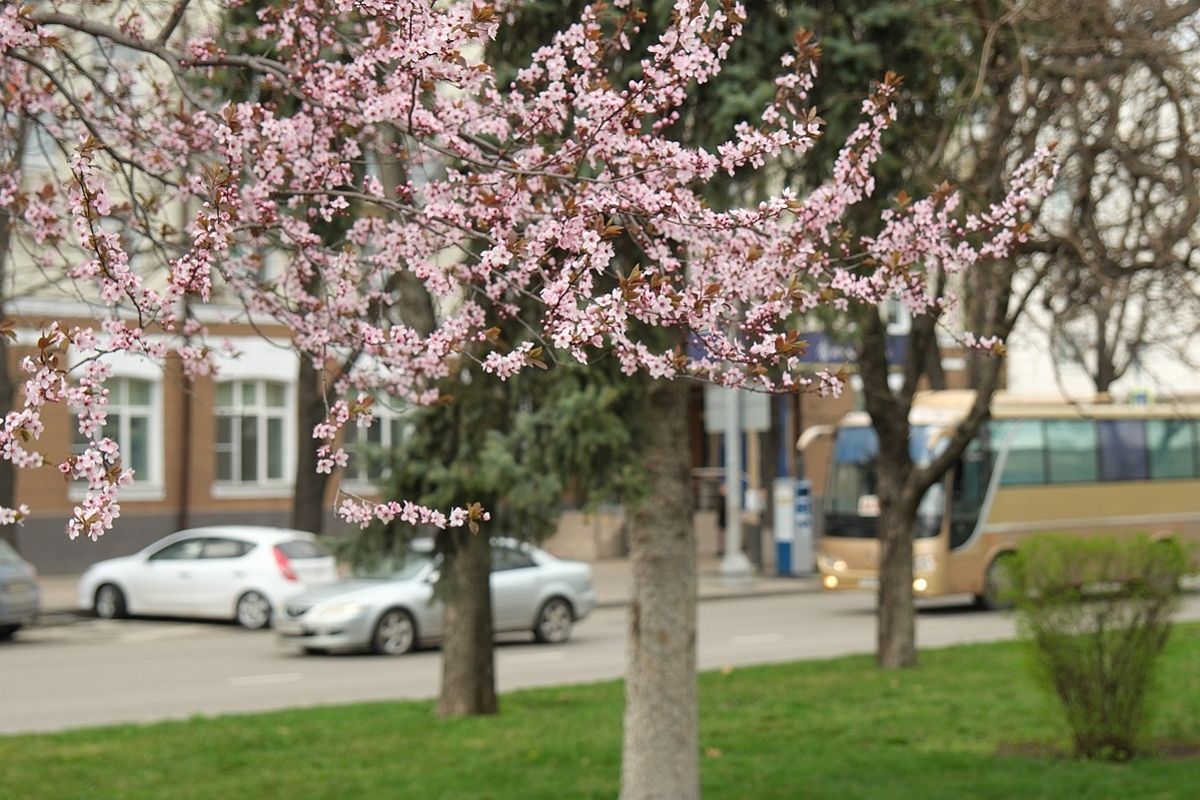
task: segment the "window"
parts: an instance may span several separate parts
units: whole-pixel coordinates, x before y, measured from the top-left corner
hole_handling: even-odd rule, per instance
[[[1046,477],[1045,441],[1043,425],[1040,420],[1022,420],[1014,422],[989,422],[989,438],[997,454],[1007,447],[1008,451],[1001,477],[1001,485],[1020,485],[1045,483]]]
[[[290,448],[286,383],[258,380],[221,382],[216,388],[216,434],[215,438],[216,476],[219,482],[250,484],[282,483],[285,479]]]
[[[254,548],[253,544],[241,540],[217,538],[204,539],[202,554],[203,559],[216,559],[237,558],[246,554]]]
[[[287,558],[297,560],[329,557],[329,553],[317,543],[304,540],[294,540],[280,543],[276,546]]]
[[[1200,464],[1197,464],[1197,423],[1185,420],[1147,420],[1146,425],[1146,434],[1150,477],[1157,479],[1188,478],[1200,474]]]
[[[535,566],[533,559],[526,553],[518,549],[506,547],[492,547],[492,571],[503,571],[526,568]]]
[[[1097,436],[1095,422],[1088,420],[1046,420],[1045,425],[1049,479],[1053,483],[1096,482],[1098,472],[1097,459]]]
[[[976,528],[985,498],[991,472],[990,455],[985,445],[987,428],[982,428],[979,436],[970,442],[958,462],[954,471],[951,495],[950,548],[954,549],[964,544]]]
[[[159,455],[157,413],[156,385],[148,380],[116,377],[107,381],[108,397],[107,422],[96,438],[110,438],[117,442],[124,466],[134,470],[134,485],[155,485],[159,483],[158,469]],[[83,452],[89,442],[76,429],[73,436],[73,451],[78,454]]]
[[[194,538],[175,542],[161,549],[150,556],[150,560],[172,560],[197,559],[201,557],[201,553],[205,540],[198,538]]]
[[[344,448],[348,457],[347,465],[343,471],[343,479],[349,482],[372,483],[378,482],[390,474],[392,450],[402,442],[405,434],[405,422],[402,417],[380,407],[378,402],[375,407],[376,420],[365,430],[352,422],[344,428]]]
[[[1098,423],[1100,451],[1100,467],[1101,479],[1107,481],[1132,480],[1144,480],[1148,478],[1147,448],[1147,434],[1145,420],[1105,420]]]

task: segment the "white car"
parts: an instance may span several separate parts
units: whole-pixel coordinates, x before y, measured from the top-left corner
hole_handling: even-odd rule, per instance
[[[347,580],[300,594],[287,602],[275,626],[283,643],[300,646],[306,652],[368,650],[387,655],[401,655],[422,642],[442,638],[444,606],[434,593],[439,561],[425,548],[417,548],[402,561],[372,577]],[[574,623],[586,617],[597,604],[589,565],[559,559],[540,549],[508,539],[492,540],[491,596],[494,632],[529,631],[539,642],[560,643],[568,640]]]
[[[185,530],[163,538],[134,555],[97,562],[82,575],[78,587],[78,607],[103,619],[135,614],[233,619],[250,630],[270,626],[275,611],[293,596],[310,588],[333,582],[337,578],[335,559],[319,545],[311,533],[287,529],[252,526],[222,526]]]

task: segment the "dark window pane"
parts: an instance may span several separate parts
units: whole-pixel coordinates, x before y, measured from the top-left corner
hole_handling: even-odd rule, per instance
[[[318,543],[304,540],[294,540],[281,543],[276,546],[290,559],[299,559],[322,558],[328,557],[329,553]]]
[[[226,416],[218,416],[216,422],[217,422],[216,433],[216,445],[219,447],[231,447],[235,439],[233,430],[234,424],[234,418]]]
[[[1150,474],[1152,478],[1164,479],[1192,477],[1197,474],[1195,437],[1195,426],[1191,421],[1177,420],[1148,420],[1146,424]]]
[[[176,542],[158,551],[150,556],[151,560],[199,559],[204,540],[199,538],[194,538]]]
[[[201,557],[208,559],[237,558],[245,554],[254,548],[252,544],[240,540],[228,539],[209,539],[205,541]]]
[[[267,479],[283,479],[283,420],[278,418],[267,418]]]
[[[129,420],[130,441],[122,443],[126,449],[126,457],[128,465],[135,470],[135,479],[144,481],[150,479],[149,455],[150,421],[146,416],[131,416]]]
[[[1146,428],[1143,420],[1105,420],[1098,423],[1100,449],[1101,478],[1106,481],[1127,480],[1145,480],[1148,476],[1146,438]]]
[[[1007,453],[1001,477],[1001,485],[1017,485],[1040,484],[1045,482],[1045,442],[1042,422],[1038,420],[1022,420],[1013,422],[990,423],[989,433],[992,447],[997,454],[996,464],[1007,446]]]
[[[240,480],[244,482],[252,482],[258,480],[258,421],[256,417],[250,416],[243,416],[240,420]]]
[[[966,542],[976,527],[985,497],[990,475],[990,454],[978,437],[969,444],[955,468],[952,486],[950,533],[950,546],[953,550]]]
[[[234,382],[225,382],[217,385],[216,396],[217,405],[221,406],[228,407],[233,405]]]
[[[492,571],[501,571],[526,568],[535,566],[534,562],[529,555],[517,549],[506,547],[492,547]]]
[[[131,405],[146,406],[151,405],[152,385],[149,381],[133,379],[127,381],[127,403]]]
[[[344,480],[353,481],[361,478],[360,462],[363,457],[361,452],[362,446],[359,430],[355,424],[344,428],[344,438],[343,447],[347,454],[348,460],[342,474]]]
[[[240,384],[241,390],[241,402],[243,406],[252,406],[256,404],[257,400],[257,384],[254,382],[244,382]]]
[[[1089,420],[1046,420],[1045,427],[1049,466],[1049,478],[1051,482],[1094,482],[1097,477],[1097,437],[1095,423]]]
[[[286,397],[284,384],[276,382],[269,382],[265,384],[266,394],[266,405],[271,407],[280,408],[284,407]]]

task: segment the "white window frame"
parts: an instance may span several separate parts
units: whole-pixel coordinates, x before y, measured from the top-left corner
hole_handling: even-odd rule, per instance
[[[159,501],[164,499],[164,434],[163,392],[160,375],[154,378],[141,374],[115,374],[108,378],[105,384],[110,393],[107,411],[110,420],[115,416],[120,416],[115,439],[120,447],[123,463],[127,465],[132,436],[130,419],[134,414],[148,418],[147,467],[146,473],[135,473],[133,482],[122,491],[122,497],[131,501]],[[135,405],[128,402],[128,382],[137,380],[149,384],[150,398],[148,405]],[[70,484],[68,495],[72,501],[83,500],[88,490],[83,481],[75,481]],[[72,449],[76,450],[77,420],[72,418]],[[96,437],[103,438],[103,432],[97,432]],[[122,387],[121,393],[115,391],[118,386]]]
[[[214,426],[214,478],[212,493],[214,498],[251,496],[256,497],[284,497],[292,493],[296,452],[295,430],[294,387],[292,383],[266,378],[232,378],[225,380],[213,380],[214,400],[212,410]],[[233,420],[232,463],[240,472],[241,456],[240,419],[249,416],[257,418],[260,432],[255,457],[258,475],[254,480],[232,480],[219,477],[216,459],[216,439],[220,417],[228,417]],[[280,419],[282,432],[281,478],[267,478],[267,468],[269,461],[267,427],[270,419]],[[283,406],[269,406],[266,401],[268,384],[282,387],[284,400]],[[218,399],[221,385],[231,385],[232,405],[222,405]],[[243,387],[248,384],[255,385],[255,401],[252,405],[243,403]]]
[[[368,475],[366,460],[367,454],[360,452],[357,446],[361,443],[379,447],[385,450],[392,450],[405,438],[407,429],[413,424],[407,420],[404,412],[397,411],[380,402],[376,402],[371,409],[375,418],[371,425],[371,429],[379,428],[381,440],[377,443],[364,442],[368,431],[358,427],[354,421],[349,421],[343,430],[343,446],[349,458],[348,464],[355,464],[359,473],[352,477],[347,475],[347,469],[342,469],[342,481],[346,486],[361,490],[377,489],[379,482],[388,479],[391,474],[390,465],[386,466],[378,479],[371,479]],[[350,440],[351,435],[355,437],[355,441]]]

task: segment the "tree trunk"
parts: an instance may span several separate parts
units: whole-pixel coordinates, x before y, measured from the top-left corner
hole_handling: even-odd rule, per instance
[[[291,521],[292,527],[318,534],[322,533],[325,513],[325,493],[330,475],[317,472],[317,442],[312,437],[313,428],[325,419],[326,413],[324,390],[320,374],[306,354],[301,353],[297,384],[298,447]]]
[[[445,589],[446,603],[442,649],[442,680],[437,712],[443,716],[466,716],[494,714],[498,711],[495,684],[492,640],[493,634],[490,586],[491,556],[488,535],[484,532],[472,534],[462,528],[441,535],[454,538],[454,546],[443,549],[444,557],[440,589]]]
[[[900,668],[917,666],[917,653],[915,641],[915,607],[912,589],[913,573],[912,521],[914,513],[905,503],[885,498],[881,489],[881,512],[878,522],[878,536],[880,551],[877,614],[877,662],[883,668]]]
[[[10,352],[8,339],[0,335],[0,420],[12,410],[16,385],[9,367]],[[0,214],[0,287],[8,287],[8,266],[12,237],[12,218],[7,214]],[[0,507],[13,508],[15,500],[15,468],[11,461],[0,459]],[[16,141],[13,159],[9,166],[10,171],[19,170],[22,164],[27,130],[27,119],[20,117],[15,131]],[[15,525],[0,526],[0,538],[17,549],[17,531]],[[4,297],[0,296],[0,321],[7,315],[3,305]]]
[[[693,800],[699,797],[698,728],[696,669],[696,571],[690,476],[690,459],[686,426],[688,386],[682,381],[652,383],[647,396],[647,476],[649,495],[633,513],[630,523],[630,558],[632,563],[633,593],[629,611],[621,800]]]

